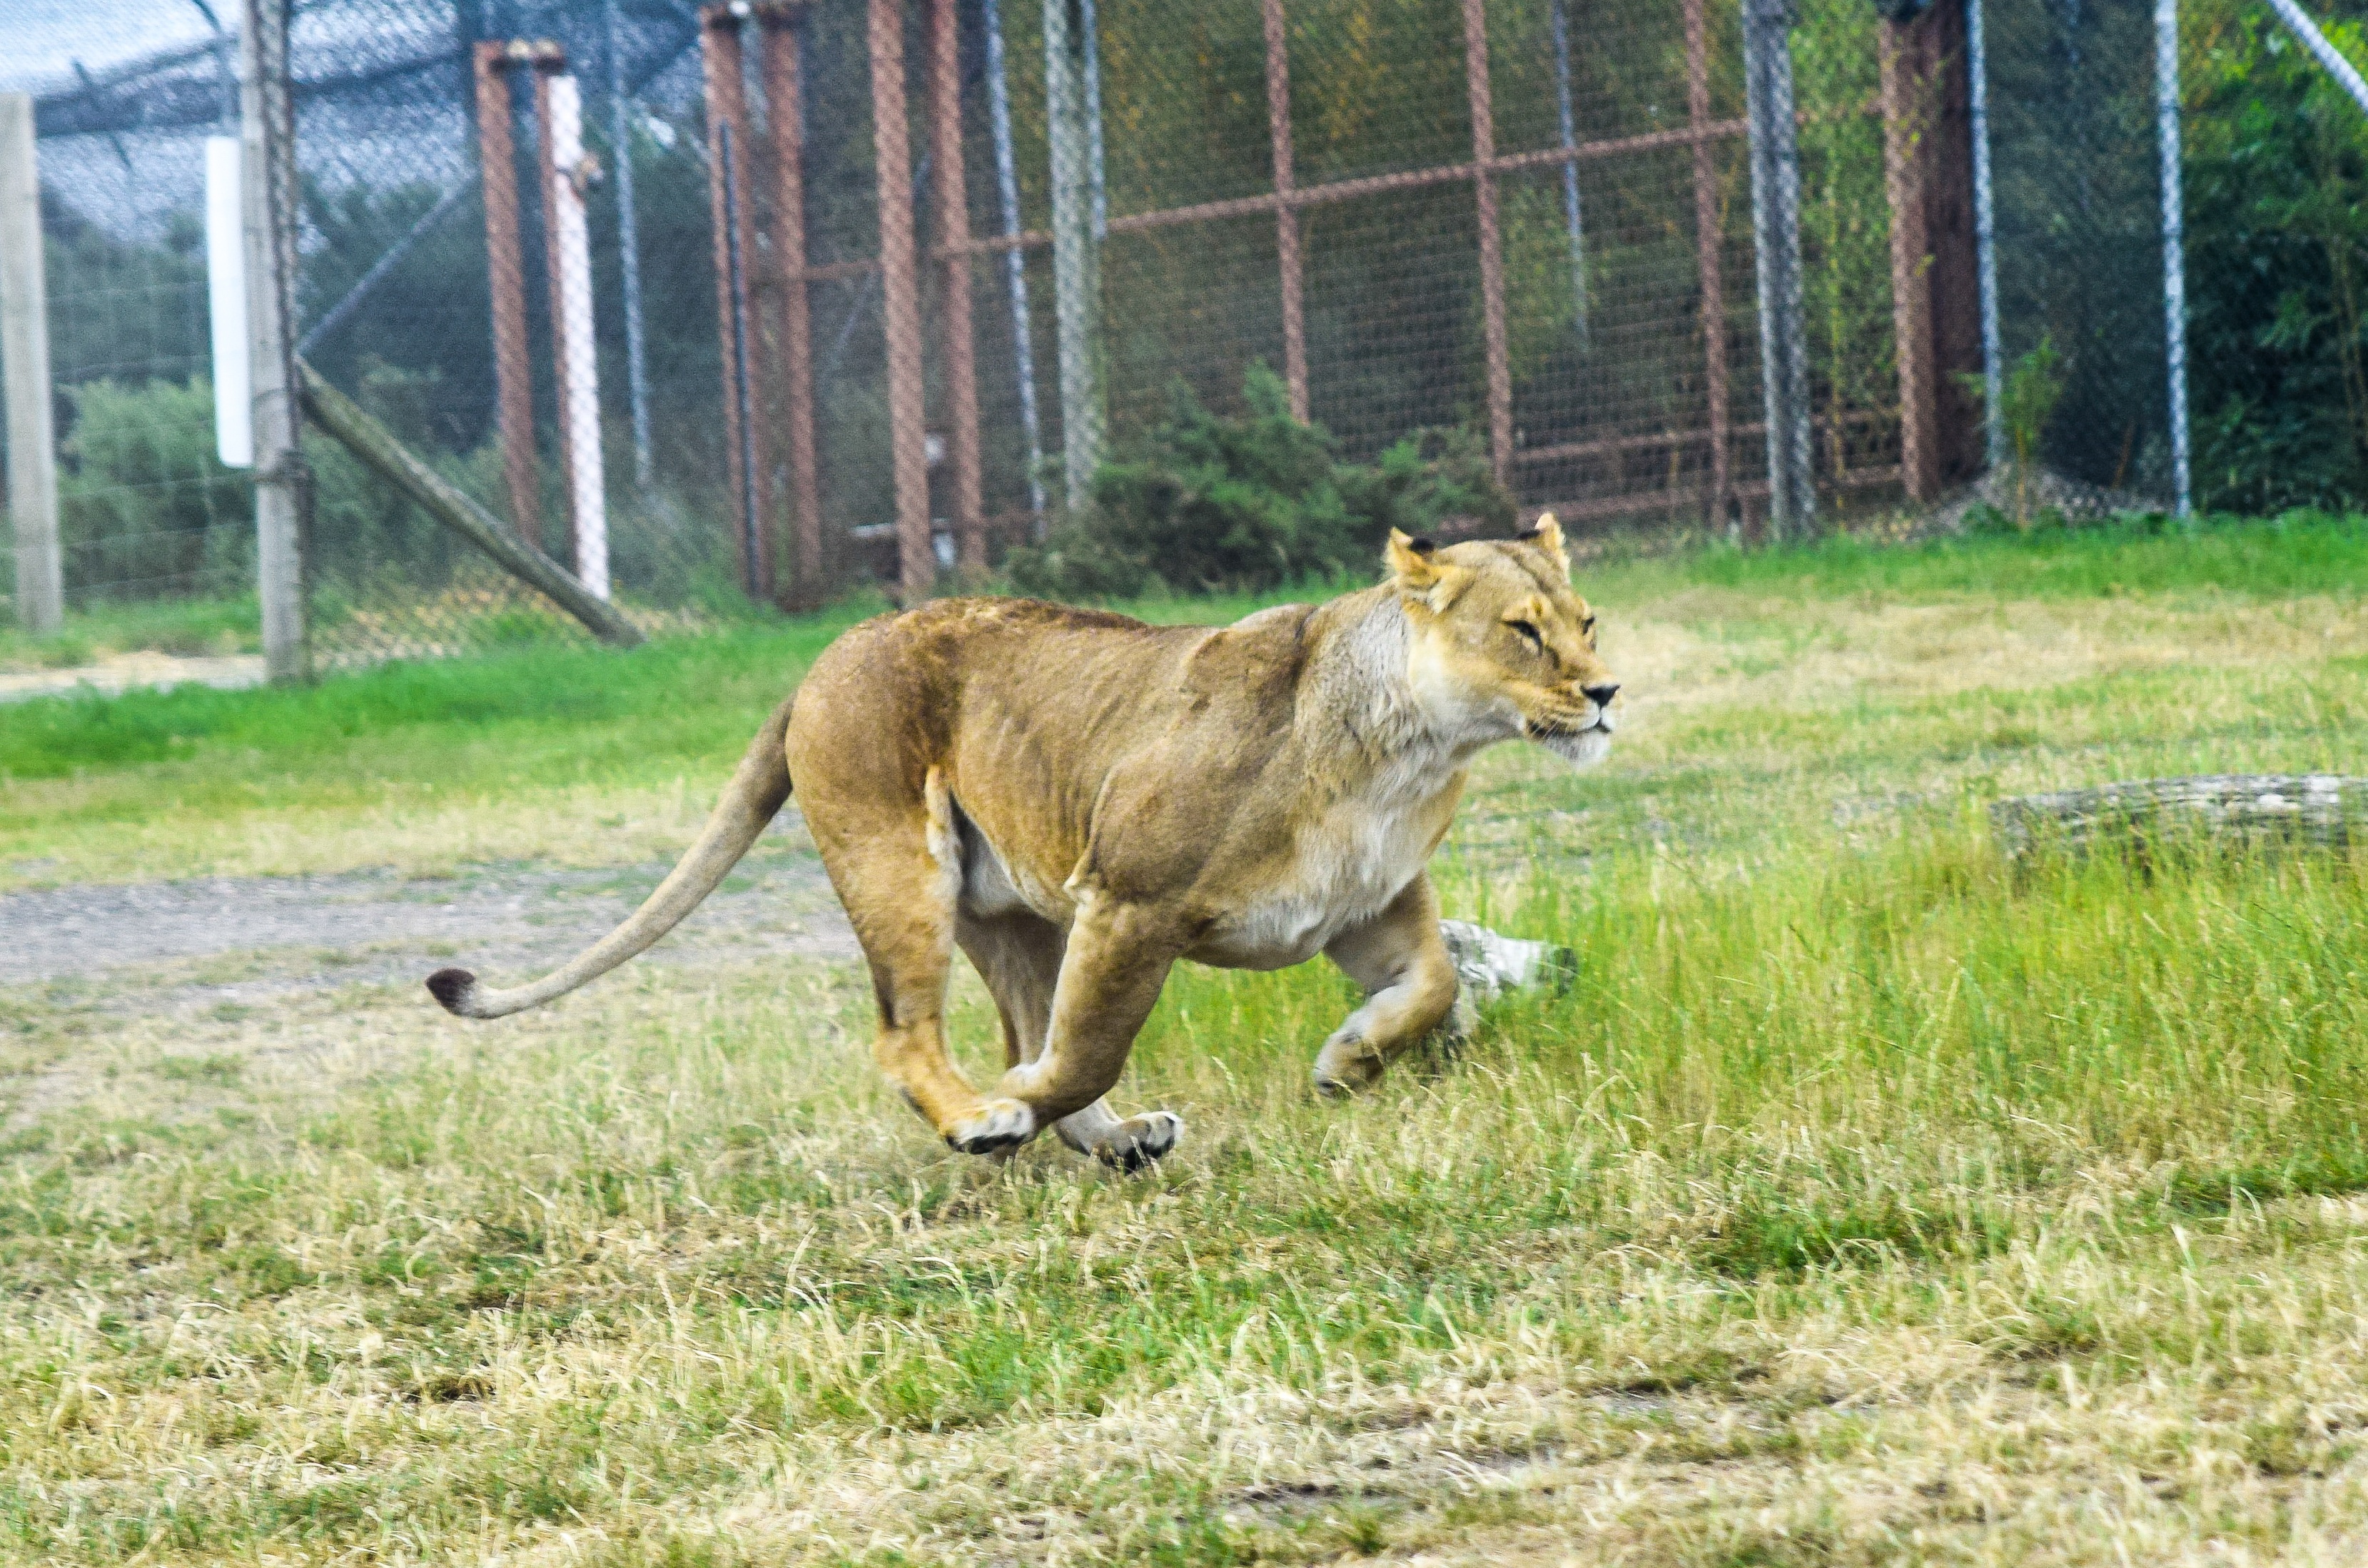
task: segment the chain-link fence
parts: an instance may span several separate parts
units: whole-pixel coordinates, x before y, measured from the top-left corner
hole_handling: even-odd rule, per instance
[[[1574,528],[1758,532],[1770,500],[1760,264],[1741,0],[1237,0],[1185,7],[1130,0],[787,0],[700,9],[672,0],[304,0],[291,30],[302,209],[299,352],[445,477],[645,624],[695,625],[754,597],[789,603],[993,566],[1115,469],[1259,410],[1318,425],[1339,472],[1459,474]],[[2147,0],[1798,0],[1789,29],[1806,418],[1821,518],[1871,517],[1953,490],[2003,454],[1986,496],[2008,513],[2168,504],[2175,484],[2165,328],[2156,6]],[[203,212],[203,139],[237,128],[230,35],[203,33],[102,69],[44,66],[9,82],[36,95],[64,585],[72,606],[249,595],[256,553],[248,478],[214,457]],[[2195,494],[2204,506],[2353,506],[2368,489],[2368,342],[2358,306],[2368,123],[2257,0],[2186,0],[2178,9]],[[573,624],[327,440],[312,435],[311,612],[324,661],[458,651]],[[2348,0],[2329,30],[2357,53]]]

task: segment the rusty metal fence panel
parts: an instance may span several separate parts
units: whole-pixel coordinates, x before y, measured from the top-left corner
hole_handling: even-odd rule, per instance
[[[1767,456],[1738,0],[760,0],[700,7],[670,0],[302,0],[293,31],[304,215],[298,327],[307,358],[461,486],[567,564],[578,560],[562,408],[597,406],[608,551],[618,602],[653,627],[705,625],[759,601],[803,605],[869,585],[909,592],[974,580],[1061,506],[1064,427],[1046,17],[1078,31],[1099,278],[1093,357],[1109,454],[1123,456],[1167,416],[1177,382],[1222,413],[1261,361],[1352,461],[1421,430],[1460,431],[1528,507],[1554,506],[1575,529],[1750,534],[1768,504]],[[70,604],[240,597],[254,570],[249,487],[210,454],[199,144],[234,112],[227,43],[192,20],[190,35],[79,74],[57,62],[0,79],[37,94]],[[1822,516],[1849,524],[1961,486],[1983,460],[1968,388],[1963,0],[1886,22],[1869,0],[1799,0],[1792,37],[1815,462]],[[2137,0],[1986,0],[2002,358],[2055,353],[2062,397],[2033,450],[2055,473],[2135,506],[2159,492],[2165,438],[2146,6]],[[2312,100],[2257,0],[2186,0],[2191,243],[2200,498],[2264,504],[2368,491],[2350,381],[2307,365],[2236,284],[2258,238],[2246,105]],[[575,632],[550,608],[314,438],[313,607],[324,663],[451,652]],[[592,352],[560,355],[550,304],[579,285],[552,271],[549,86],[564,69],[579,88]],[[2313,268],[2328,236],[2283,233],[2271,251],[2307,295]]]

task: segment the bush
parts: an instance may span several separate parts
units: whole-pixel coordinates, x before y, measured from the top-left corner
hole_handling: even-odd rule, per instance
[[[211,390],[205,381],[195,378],[184,385],[155,380],[136,386],[102,380],[65,389],[71,417],[60,449],[60,523],[67,590],[77,597],[144,598],[194,594],[237,585],[251,575],[253,508],[248,477],[222,466],[216,457]]]
[[[1372,561],[1390,528],[1425,533],[1451,518],[1510,528],[1515,503],[1494,478],[1477,437],[1464,431],[1423,431],[1392,445],[1372,466],[1342,463],[1329,432],[1292,417],[1285,383],[1260,361],[1252,363],[1245,378],[1245,416],[1214,415],[1180,380],[1172,389],[1170,416],[1126,460],[1107,464],[1094,477],[1090,509],[1055,530],[1042,545],[1013,551],[1006,568],[1022,591],[1064,598],[1121,598],[1160,586],[1179,591],[1258,591],[1300,579],[1358,570]]]

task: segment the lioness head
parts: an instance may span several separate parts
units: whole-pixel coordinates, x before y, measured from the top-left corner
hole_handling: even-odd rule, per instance
[[[1525,734],[1577,766],[1600,761],[1607,753],[1616,720],[1610,707],[1620,683],[1596,653],[1596,617],[1570,585],[1568,562],[1557,521],[1547,513],[1531,531],[1508,541],[1467,541],[1442,549],[1393,529],[1386,549],[1386,563],[1410,624],[1409,678],[1425,708],[1477,744]]]

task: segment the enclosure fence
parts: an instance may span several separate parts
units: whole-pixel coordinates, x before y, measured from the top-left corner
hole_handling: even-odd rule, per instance
[[[2304,199],[2360,179],[2362,116],[2265,5],[2247,0],[779,0],[695,7],[671,0],[302,0],[288,23],[296,193],[293,351],[447,484],[644,631],[707,625],[754,600],[797,606],[875,582],[906,596],[985,578],[1178,416],[1179,396],[1221,417],[1274,397],[1347,462],[1419,461],[1452,448],[1576,534],[1668,530],[1740,539],[1876,520],[1984,484],[1998,512],[2174,507],[2181,490],[2175,383],[2193,403],[2193,486],[2203,506],[2348,505],[2362,494],[2368,389],[2348,269],[2368,252]],[[240,134],[237,17],[203,37],[0,85],[31,94],[51,430],[60,574],[66,606],[241,598],[256,581],[254,478],[219,449],[205,238],[207,139]],[[305,435],[304,594],[316,664],[418,656],[578,632],[568,614],[315,428]],[[2192,360],[2173,383],[2166,281],[2183,282]],[[2274,337],[2279,310],[2331,319],[2310,343]],[[2167,165],[2157,108],[2166,80],[2181,149]],[[2339,54],[2358,34],[2342,8],[2320,17]],[[2257,300],[2265,246],[2287,304]],[[2263,140],[2262,104],[2302,127]],[[2186,230],[2165,269],[2165,210]]]

